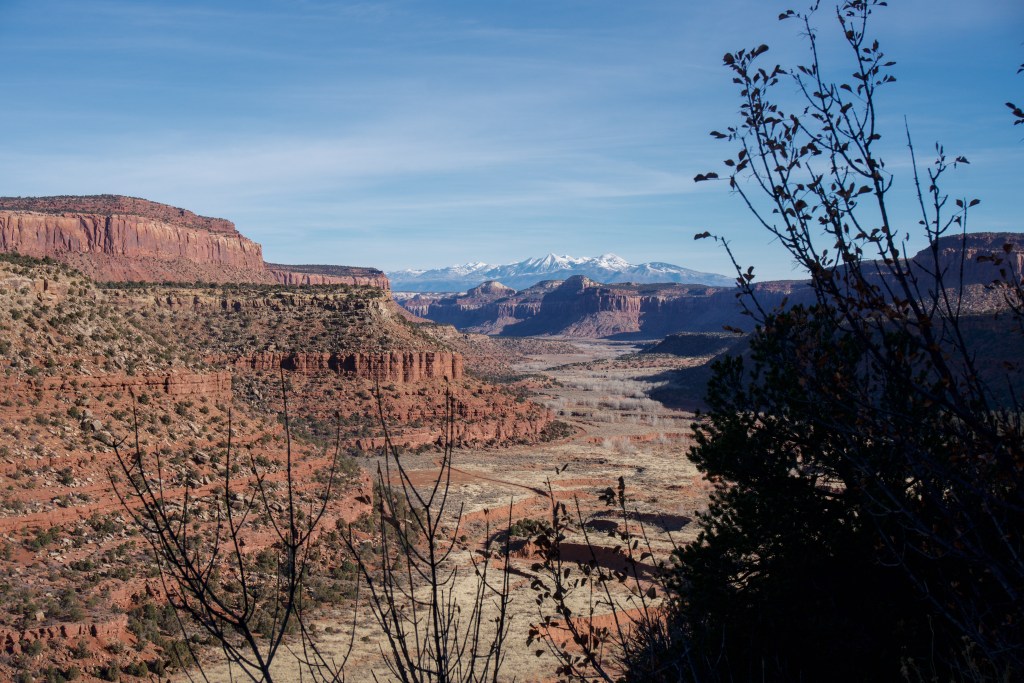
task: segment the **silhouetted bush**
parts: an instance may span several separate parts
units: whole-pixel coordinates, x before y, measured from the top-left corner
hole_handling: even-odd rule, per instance
[[[855,57],[853,79],[845,85],[823,78],[811,16],[788,11],[779,18],[800,20],[813,49],[811,62],[792,71],[760,64],[767,45],[724,56],[741,90],[741,121],[714,136],[737,143],[741,151],[728,161],[731,186],[810,277],[817,304],[778,312],[761,309],[753,288],[753,270],[736,268],[746,308],[758,324],[747,355],[717,363],[708,389],[709,412],[697,426],[692,458],[716,486],[697,541],[679,550],[668,620],[650,631],[663,636],[663,655],[632,663],[634,680],[1011,680],[1024,673],[1024,556],[1024,440],[1020,368],[994,361],[982,369],[975,335],[970,334],[964,283],[968,211],[978,200],[949,201],[939,188],[940,177],[966,159],[948,160],[940,146],[929,168],[912,167],[924,234],[932,246],[916,261],[907,260],[906,235],[889,222],[891,177],[877,153],[877,88],[891,82],[890,63],[866,31],[870,16],[884,1],[850,0],[836,10],[842,34]],[[1012,256],[1019,247],[997,244],[992,255],[983,255],[1004,298],[1003,349],[1021,348],[1023,287]],[[804,98],[792,113],[784,109],[779,89],[794,85]],[[960,248],[952,257],[938,243]]]

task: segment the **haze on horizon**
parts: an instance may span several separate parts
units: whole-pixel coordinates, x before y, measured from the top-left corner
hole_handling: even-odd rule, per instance
[[[6,97],[0,116],[0,195],[127,194],[234,221],[244,234],[262,243],[267,261],[375,266],[386,270],[439,267],[478,260],[501,265],[553,252],[581,256],[613,252],[634,263],[664,261],[703,271],[730,273],[724,252],[708,241],[694,243],[692,234],[708,229],[731,238],[740,261],[757,265],[759,278],[793,278],[787,257],[751,220],[723,183],[692,183],[694,174],[719,169],[730,148],[706,134],[731,122],[739,105],[721,54],[766,42],[773,61],[791,64],[803,56],[796,23],[774,21],[792,3],[733,0],[715,3],[591,0],[525,1],[513,3],[287,0],[164,3],[144,0],[14,0],[0,4],[0,72]],[[1022,132],[1012,124],[1003,102],[1023,100],[1024,78],[1015,73],[1024,58],[1024,5],[1017,0],[994,0],[973,6],[950,0],[908,0],[880,12],[875,27],[899,81],[881,92],[890,169],[907,172],[903,116],[925,160],[936,141],[973,162],[946,181],[948,192],[983,200],[970,219],[972,230],[1023,230],[1015,182],[1024,159]],[[895,186],[901,217],[913,228],[906,175]],[[835,58],[827,3],[821,21],[826,62]]]

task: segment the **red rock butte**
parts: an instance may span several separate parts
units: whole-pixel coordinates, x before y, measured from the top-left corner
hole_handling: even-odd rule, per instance
[[[377,269],[339,266],[290,266],[264,263],[261,245],[243,236],[229,220],[200,216],[187,210],[142,199],[117,195],[20,197],[0,197],[0,252],[14,252],[33,257],[48,257],[69,264],[96,281],[236,282],[294,285],[341,284],[390,288],[385,274]]]

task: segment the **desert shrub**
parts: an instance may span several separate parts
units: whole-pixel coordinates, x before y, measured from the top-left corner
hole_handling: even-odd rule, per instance
[[[120,665],[116,662],[111,662],[101,666],[96,670],[95,674],[100,680],[107,681],[119,681],[121,672]]]
[[[516,521],[509,527],[508,534],[513,537],[526,538],[530,538],[540,534],[545,534],[550,532],[551,526],[547,521],[529,518],[525,518]]]
[[[54,526],[46,529],[37,529],[34,535],[28,539],[25,544],[28,549],[35,551],[45,548],[57,540],[60,534],[58,527]]]
[[[574,427],[568,423],[560,420],[553,420],[542,429],[541,436],[541,441],[555,441],[572,436],[576,431]]]
[[[72,657],[79,660],[89,658],[90,653],[87,642],[84,640],[78,640],[72,648],[71,653]]]
[[[75,588],[66,588],[61,590],[58,598],[57,607],[53,614],[54,618],[64,621],[76,622],[81,621],[85,613],[77,594]]]
[[[151,673],[145,661],[138,660],[138,661],[133,662],[126,666],[123,671],[127,675],[135,677],[146,677]]]

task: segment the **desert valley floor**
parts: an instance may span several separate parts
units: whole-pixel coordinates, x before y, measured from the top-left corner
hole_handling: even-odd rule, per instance
[[[641,347],[632,343],[597,340],[522,339],[505,341],[524,356],[513,368],[516,372],[540,375],[551,380],[535,399],[547,405],[559,418],[578,429],[575,435],[546,444],[489,449],[456,449],[452,482],[456,505],[464,505],[463,528],[470,548],[484,536],[484,511],[489,509],[492,523],[503,524],[511,501],[513,519],[549,519],[551,507],[546,492],[549,483],[556,500],[579,501],[586,517],[595,517],[588,526],[599,544],[609,525],[615,526],[614,516],[597,496],[623,476],[631,500],[661,557],[667,556],[672,545],[694,538],[693,514],[704,506],[708,488],[686,456],[693,414],[666,408],[645,395],[664,372],[708,359],[637,353]],[[503,672],[522,682],[554,680],[555,661],[550,654],[536,656],[537,647],[525,646],[530,624],[539,620],[530,584],[532,559],[529,552],[515,554],[508,656]],[[380,639],[367,611],[360,620],[346,672],[348,680],[371,680],[370,671],[381,672]],[[351,612],[336,612],[317,620],[324,650],[342,653],[349,647]],[[437,452],[402,457],[415,478],[427,484],[437,474]],[[292,657],[281,661],[275,680],[299,681],[299,671]],[[227,680],[228,670],[211,663],[207,670],[212,680]],[[467,596],[473,585],[472,573],[468,568],[460,574]],[[574,538],[566,548],[583,553],[582,539]],[[468,566],[468,551],[461,555]],[[373,468],[372,459],[363,465]]]

